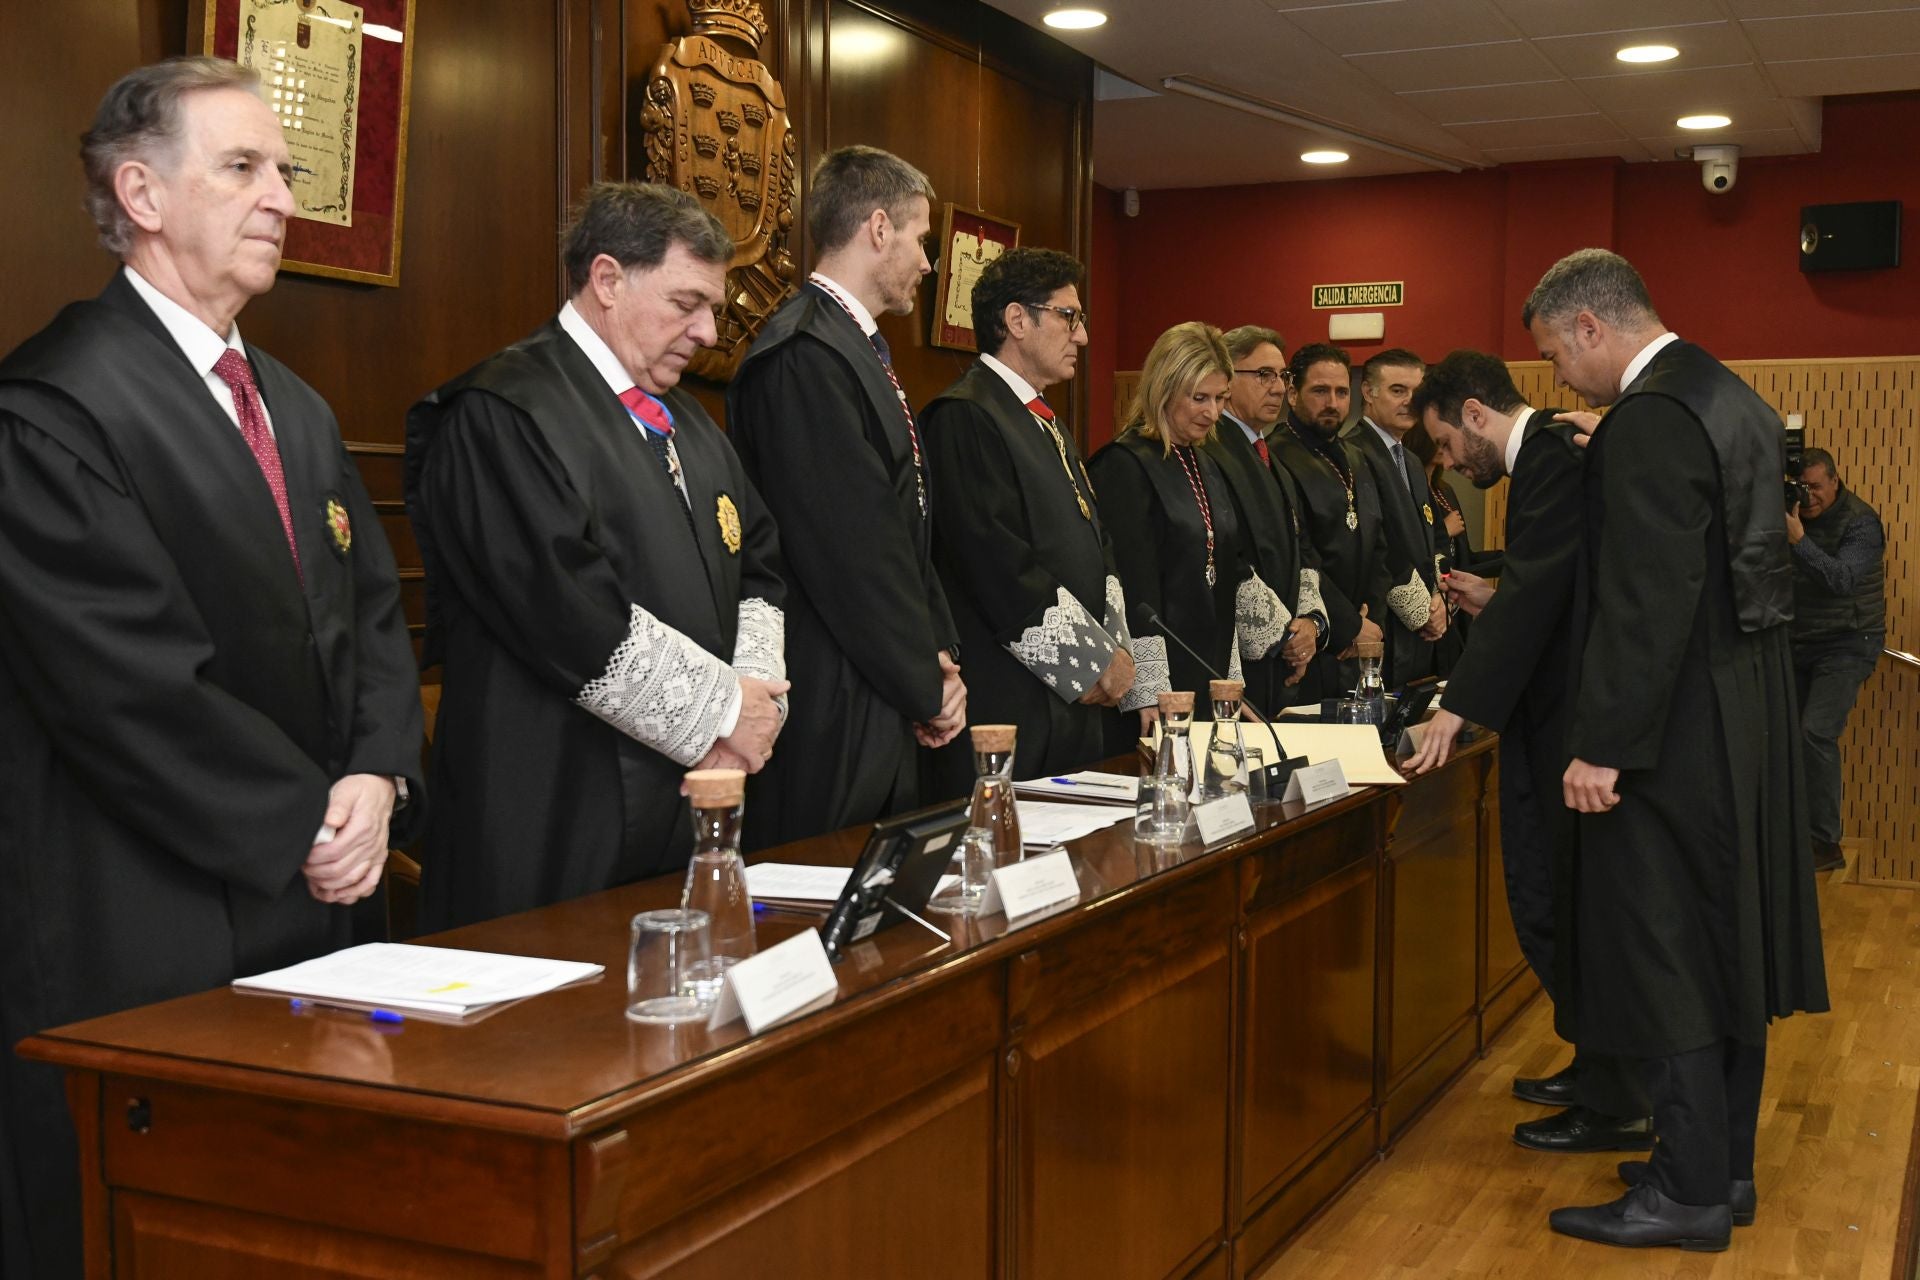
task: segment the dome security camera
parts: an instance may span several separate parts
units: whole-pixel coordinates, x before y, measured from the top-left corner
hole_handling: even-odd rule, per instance
[[[1700,163],[1702,168],[1702,185],[1709,193],[1722,194],[1732,189],[1736,181],[1740,147],[1733,144],[1695,145],[1691,150],[1691,158]]]

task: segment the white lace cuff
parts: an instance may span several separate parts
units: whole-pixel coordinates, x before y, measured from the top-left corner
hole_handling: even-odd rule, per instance
[[[1311,568],[1301,568],[1298,600],[1298,616],[1304,617],[1318,615],[1324,620],[1329,620],[1320,585],[1320,572]]]
[[[1241,643],[1237,633],[1233,639],[1229,659],[1227,675],[1227,679],[1238,682],[1244,682],[1244,672],[1241,655]]]
[[[1427,625],[1429,619],[1431,595],[1416,572],[1411,572],[1408,581],[1390,589],[1387,595],[1388,608],[1406,629],[1416,631]]]
[[[686,766],[698,762],[716,741],[738,685],[733,668],[637,605],[630,607],[630,631],[613,652],[603,675],[584,686],[574,699],[579,706],[631,738]]]
[[[786,679],[784,648],[784,612],[760,597],[742,599],[738,607],[736,642],[732,665],[736,675],[770,681]],[[784,723],[789,710],[789,695],[781,694],[774,699]]]
[[[1134,638],[1132,650],[1136,671],[1134,683],[1130,689],[1119,701],[1121,711],[1136,711],[1149,707],[1158,707],[1158,694],[1171,690],[1165,638],[1157,636],[1147,636]]]
[[[1046,608],[1041,622],[1027,628],[1017,640],[1005,646],[1014,657],[1065,702],[1075,702],[1096,684],[1112,659],[1117,646],[1113,638],[1064,587],[1058,587],[1055,605]]]
[[[1105,582],[1105,613],[1102,625],[1119,647],[1132,650],[1132,639],[1126,620],[1126,612],[1123,586],[1116,575],[1107,575]]]
[[[1255,573],[1243,580],[1236,589],[1236,636],[1239,647],[1249,659],[1258,660],[1268,656],[1285,643],[1292,618],[1276,592]]]

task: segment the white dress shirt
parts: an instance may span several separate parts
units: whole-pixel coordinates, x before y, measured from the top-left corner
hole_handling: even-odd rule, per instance
[[[1620,390],[1623,394],[1627,388],[1653,358],[1668,345],[1679,340],[1678,335],[1668,330],[1649,343],[1630,361],[1623,372],[1620,382]]]
[[[1505,450],[1505,465],[1507,475],[1511,476],[1514,472],[1525,433],[1526,425],[1535,410],[1528,406],[1523,406],[1515,419]]]
[[[224,339],[198,317],[157,289],[129,265],[123,267],[123,275],[155,314],[203,382],[214,399],[238,431],[240,424],[231,389],[223,378],[214,372],[214,364],[230,349],[246,355],[236,321]],[[261,413],[272,433],[272,421],[262,396]]]

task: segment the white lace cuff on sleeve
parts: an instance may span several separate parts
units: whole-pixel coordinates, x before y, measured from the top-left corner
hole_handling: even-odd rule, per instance
[[[1027,628],[1018,639],[1004,646],[1014,657],[1065,702],[1075,702],[1097,683],[1109,664],[1117,647],[1113,638],[1064,587],[1058,587],[1056,603],[1045,610],[1041,622]]]
[[[1416,631],[1428,624],[1431,597],[1426,587],[1415,572],[1410,572],[1409,580],[1390,589],[1387,595],[1387,603],[1390,611],[1407,629]]]
[[[1135,680],[1128,692],[1120,698],[1119,706],[1122,711],[1136,711],[1149,707],[1158,707],[1158,694],[1171,690],[1165,638],[1157,636],[1134,637],[1132,652],[1136,668]]]
[[[1267,657],[1286,641],[1292,618],[1276,592],[1255,573],[1243,580],[1236,590],[1236,632],[1239,648],[1247,659],[1256,660]]]
[[[738,685],[733,668],[635,604],[630,607],[630,631],[611,654],[605,672],[582,688],[574,700],[579,706],[631,738],[686,766],[697,763],[716,741]]]

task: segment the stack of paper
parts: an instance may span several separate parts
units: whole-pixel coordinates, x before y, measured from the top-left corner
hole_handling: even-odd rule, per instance
[[[1023,846],[1044,848],[1076,839],[1132,818],[1134,810],[1109,805],[1097,806],[1019,800],[1017,804]]]
[[[368,943],[268,973],[233,981],[235,991],[279,995],[358,1008],[394,1009],[458,1019],[497,1004],[541,994],[602,975],[602,965],[405,944]]]
[[[1015,782],[1016,792],[1034,795],[1047,795],[1098,803],[1130,805],[1136,803],[1138,791],[1138,778],[1130,775],[1084,770],[1062,776],[1042,778]]]
[[[1244,748],[1261,750],[1268,766],[1287,758],[1306,757],[1310,765],[1338,759],[1346,779],[1352,785],[1402,785],[1406,780],[1387,759],[1381,746],[1377,729],[1371,725],[1304,723],[1280,723],[1270,727],[1242,720],[1239,725]],[[1207,748],[1215,725],[1209,720],[1193,723],[1191,745],[1197,759]]]
[[[750,865],[745,869],[749,894],[755,901],[810,907],[830,906],[840,898],[852,871],[850,867],[823,866],[767,862]]]

